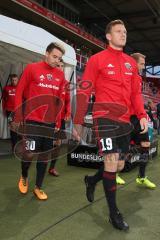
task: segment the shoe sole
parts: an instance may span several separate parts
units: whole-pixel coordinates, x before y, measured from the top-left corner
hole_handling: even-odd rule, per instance
[[[137,183],[136,181],[137,186],[141,188],[147,188],[148,189],[153,190],[157,187],[151,187],[144,185],[140,183]]]
[[[126,231],[126,233],[129,229],[129,227],[127,228],[122,228],[124,229],[119,228],[113,224],[111,219],[109,217],[109,223],[116,229],[122,231]]]
[[[43,201],[45,201],[49,198],[44,199],[40,199],[34,191],[33,192],[33,193],[38,200]]]
[[[20,191],[20,188],[19,191],[22,195],[26,195],[28,192],[29,191],[25,192],[25,193]]]
[[[49,173],[49,175],[55,177],[59,177],[61,175],[55,175],[51,173]]]
[[[127,183],[122,183],[116,182],[117,185],[125,185]]]

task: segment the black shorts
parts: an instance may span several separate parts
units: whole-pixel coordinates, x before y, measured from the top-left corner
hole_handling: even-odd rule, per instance
[[[6,115],[8,120],[8,123],[11,123],[13,120],[14,112],[8,111],[6,111]]]
[[[66,139],[65,126],[65,121],[63,118],[61,121],[61,126],[59,131],[54,134],[54,141],[61,139],[62,141],[62,139]]]
[[[61,128],[59,129],[64,130],[65,130],[65,120],[63,118],[61,121]]]
[[[53,140],[55,124],[39,123],[41,122],[31,121],[26,121],[26,123],[24,127],[24,135],[23,139],[24,149],[25,150],[33,152],[43,152],[50,151],[52,148],[53,150]]]
[[[149,136],[147,131],[147,133],[141,134],[139,133],[143,130],[141,130],[140,122],[136,115],[132,115],[130,119],[131,123],[133,126],[133,131],[131,133],[131,142],[132,140],[135,144],[139,145],[142,142],[149,142]]]
[[[117,122],[106,118],[98,118],[94,119],[94,125],[93,129],[95,133],[96,140],[100,154],[107,153],[105,154],[114,153],[128,153],[129,149],[130,138],[130,134],[132,130],[132,127],[130,123],[121,122]]]

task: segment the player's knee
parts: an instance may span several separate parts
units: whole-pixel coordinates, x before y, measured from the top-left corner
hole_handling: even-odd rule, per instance
[[[147,162],[149,158],[149,147],[142,147],[140,151],[141,157],[140,155],[140,160],[144,162]]]
[[[141,147],[144,148],[149,148],[150,146],[150,142],[141,142]]]
[[[124,162],[120,164],[118,164],[117,171],[119,171],[123,170],[125,162],[124,164]]]
[[[24,152],[24,156],[23,154],[24,159],[26,159],[28,161],[32,161],[34,156],[35,155],[31,152],[28,151]]]
[[[116,172],[117,170],[118,161],[117,158],[116,154],[109,154],[105,155],[104,159],[104,163],[105,171]]]

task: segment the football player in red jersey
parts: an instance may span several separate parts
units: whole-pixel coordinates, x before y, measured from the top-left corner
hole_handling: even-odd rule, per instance
[[[65,80],[64,73],[60,70],[57,67],[65,51],[64,47],[58,43],[52,43],[47,46],[45,56],[45,60],[40,62],[28,64],[23,73],[20,79],[16,90],[15,107],[15,115],[14,120],[15,126],[20,124],[21,120],[25,122],[25,132],[23,144],[24,149],[22,163],[22,174],[20,178],[18,186],[21,193],[25,195],[28,191],[28,171],[35,154],[36,152],[37,160],[37,164],[36,166],[37,170],[35,187],[33,192],[39,200],[46,200],[48,197],[46,193],[41,189],[47,166],[48,158],[53,146],[53,135],[55,127],[55,123],[59,121],[60,115],[60,111],[63,105]]]
[[[120,20],[116,20],[109,23],[106,28],[106,36],[109,45],[106,49],[92,56],[88,61],[82,80],[88,84],[88,88],[80,89],[77,98],[77,104],[81,104],[81,115],[75,117],[75,123],[83,123],[83,117],[86,111],[88,99],[93,88],[95,92],[95,101],[93,109],[94,126],[94,130],[97,137],[97,141],[100,154],[102,154],[104,158],[103,185],[105,194],[109,209],[110,215],[109,220],[115,228],[122,230],[126,230],[130,227],[124,220],[122,215],[118,209],[116,201],[116,172],[123,169],[125,154],[128,153],[131,128],[130,119],[130,110],[132,106],[137,116],[140,121],[140,125],[143,133],[147,132],[147,124],[146,115],[140,89],[137,65],[133,58],[123,52],[123,48],[126,44],[127,32],[124,23]],[[89,185],[94,188],[95,185],[90,182],[86,175],[85,180],[87,190]]]
[[[57,161],[58,156],[60,152],[60,148],[62,140],[61,141],[61,136],[60,136],[62,131],[65,130],[65,121],[69,121],[70,119],[71,114],[70,103],[70,93],[71,92],[67,91],[67,87],[65,87],[66,89],[64,97],[64,105],[62,109],[61,110],[61,120],[60,118],[61,124],[61,128],[59,134],[57,131],[57,136],[59,136],[59,138],[54,141],[54,148],[51,155],[51,161],[50,166],[48,171],[50,175],[58,177],[59,175],[55,167],[55,165]],[[62,58],[61,60],[57,66],[61,71],[64,71],[64,62]],[[66,79],[66,84],[68,84],[68,82]]]
[[[12,150],[14,150],[14,147],[17,142],[18,138],[18,136],[16,132],[14,131],[12,131],[11,124],[13,116],[14,109],[15,105],[15,98],[16,88],[19,80],[17,74],[10,74],[9,79],[10,77],[11,84],[4,87],[2,94],[2,101],[3,113],[7,116],[8,120],[8,122],[10,125],[10,133],[12,145]]]

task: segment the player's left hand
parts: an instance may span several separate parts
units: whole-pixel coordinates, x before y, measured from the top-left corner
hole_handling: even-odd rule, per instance
[[[54,131],[55,129],[55,132],[57,132],[61,129],[59,127],[55,127]]]
[[[141,120],[140,118],[140,123],[142,131],[139,133],[143,134],[147,132],[148,130],[148,123],[146,118],[142,118]]]
[[[69,116],[65,116],[65,121],[69,122],[71,119],[71,117]]]

